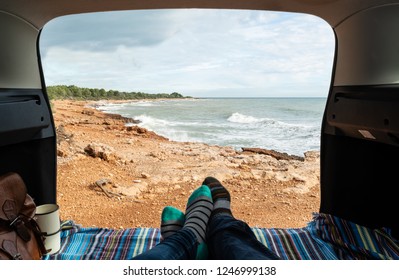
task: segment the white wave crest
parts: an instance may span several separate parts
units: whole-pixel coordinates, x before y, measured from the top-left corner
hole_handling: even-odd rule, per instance
[[[248,116],[240,113],[235,112],[237,113],[234,113],[227,119],[229,122],[245,124],[256,123],[262,122],[263,120],[252,116]]]
[[[144,107],[149,107],[156,106],[155,101],[139,101],[137,102],[131,103],[131,106]]]
[[[169,121],[153,117],[143,114],[144,115],[135,116],[134,119],[141,121],[140,126],[142,126],[144,127],[152,130],[156,128],[161,127],[169,126],[173,125],[173,123]]]

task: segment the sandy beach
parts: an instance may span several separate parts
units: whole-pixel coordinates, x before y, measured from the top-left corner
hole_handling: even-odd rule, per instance
[[[207,176],[213,176],[219,179],[230,192],[232,199],[232,211],[236,218],[246,221],[251,226],[284,228],[291,227],[304,227],[312,218],[312,213],[318,211],[320,202],[319,183],[319,153],[315,151],[306,152],[303,159],[289,158],[281,158],[277,155],[264,154],[255,149],[251,151],[237,151],[230,147],[213,146],[200,143],[174,142],[145,129],[118,115],[106,114],[95,109],[95,102],[63,100],[56,100],[51,103],[57,131],[58,152],[57,196],[62,220],[71,220],[86,227],[128,228],[133,227],[159,227],[160,215],[164,206],[171,205],[184,210],[187,199],[193,190],[198,187]]]

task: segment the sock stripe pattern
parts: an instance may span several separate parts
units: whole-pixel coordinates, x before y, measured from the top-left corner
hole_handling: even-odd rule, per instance
[[[211,189],[212,196],[215,202],[220,202],[222,207],[222,203],[227,204],[229,208],[230,204],[230,195],[223,186],[219,185],[220,186],[212,186]]]
[[[231,201],[230,193],[228,191],[218,180],[212,177],[207,177],[209,178],[206,178],[203,184],[207,185],[210,188],[213,200],[213,202],[214,206],[212,215],[216,215],[223,214],[232,215],[230,203]]]
[[[168,223],[166,224],[161,225],[161,234],[163,239],[164,239],[175,233],[181,229],[182,229],[183,225],[184,224],[180,221],[176,220],[172,221],[168,221]]]
[[[190,228],[196,236],[199,243],[205,242],[206,228],[213,209],[213,205],[211,196],[208,187],[204,186],[202,188],[208,188],[209,196],[204,195],[202,196],[194,197],[188,204],[186,210],[186,221],[184,227]]]
[[[181,230],[184,224],[185,218],[184,213],[180,211],[180,210],[176,208],[171,206],[168,206],[163,209],[161,219],[161,228],[160,226],[161,234],[162,238],[164,239],[172,235],[178,231]]]

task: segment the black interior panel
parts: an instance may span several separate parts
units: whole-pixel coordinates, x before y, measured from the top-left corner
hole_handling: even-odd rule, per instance
[[[399,146],[396,137],[399,133],[398,121],[399,117],[398,103],[399,99],[399,91],[396,86],[388,87],[360,87],[334,88],[325,114],[321,145],[321,212],[329,213],[368,227],[375,228],[390,227],[398,237],[399,226],[397,222],[399,189],[396,185],[398,171],[397,164],[399,153]],[[369,131],[374,139],[363,136],[358,130]]]
[[[47,103],[44,98],[41,90],[31,89],[21,89],[17,90],[0,90],[0,146],[28,141],[35,139],[45,138],[54,136],[53,128],[51,130],[51,118]]]
[[[54,129],[53,120],[48,102],[41,89],[0,89],[0,159],[0,174],[11,172],[16,172],[20,174],[28,188],[28,192],[33,198],[37,205],[56,202],[56,137]]]
[[[394,145],[399,145],[399,87],[393,85],[389,86],[335,87],[328,103],[326,115],[326,124],[323,132],[334,135],[341,135],[382,143]]]

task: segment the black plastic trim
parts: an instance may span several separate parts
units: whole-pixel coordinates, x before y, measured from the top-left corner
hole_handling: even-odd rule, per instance
[[[0,89],[0,118],[1,122],[0,129],[0,146],[24,142],[31,140],[55,136],[51,129],[46,129],[51,127],[51,116],[43,96],[43,92],[39,89]]]

